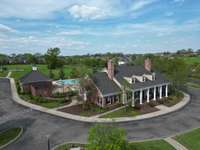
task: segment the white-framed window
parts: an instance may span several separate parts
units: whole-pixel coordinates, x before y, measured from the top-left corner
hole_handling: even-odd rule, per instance
[[[134,76],[132,79],[132,83],[135,83],[136,82],[136,78]]]
[[[143,76],[142,81],[145,82],[146,81],[146,77]]]
[[[156,80],[156,76],[155,73],[152,73],[152,80]]]

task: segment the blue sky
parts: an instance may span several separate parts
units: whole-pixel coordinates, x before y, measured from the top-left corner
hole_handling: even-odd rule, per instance
[[[86,0],[5,0],[1,0],[0,7],[0,53],[22,53],[27,52],[34,53],[38,52],[43,53],[50,47],[59,47],[64,55],[86,54],[112,52],[137,53],[145,53],[165,51],[174,51],[178,49],[187,48],[200,49],[200,0]]]

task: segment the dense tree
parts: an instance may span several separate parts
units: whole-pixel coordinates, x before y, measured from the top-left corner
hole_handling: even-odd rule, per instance
[[[50,48],[49,50],[48,48],[46,55],[45,53],[45,58],[47,65],[48,63],[48,68],[50,69],[54,69],[58,67],[58,56],[60,53],[60,49],[58,48]]]
[[[128,150],[129,148],[128,142],[126,140],[125,136],[125,132],[123,129],[114,127],[115,126],[107,125],[99,125],[99,124],[93,127],[89,130],[88,145],[86,146],[86,150]]]

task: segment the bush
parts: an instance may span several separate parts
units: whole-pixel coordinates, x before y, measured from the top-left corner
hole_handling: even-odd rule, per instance
[[[55,98],[61,98],[66,97],[66,93],[62,93],[56,92],[58,93],[54,93],[53,96]]]
[[[157,105],[156,101],[150,101],[149,104],[151,107],[155,107]]]
[[[159,99],[158,102],[160,104],[164,104],[164,99]]]
[[[83,110],[91,110],[92,106],[92,105],[89,101],[85,101],[82,106],[83,106]]]
[[[141,104],[137,103],[136,103],[134,107],[136,110],[140,110],[141,108]]]

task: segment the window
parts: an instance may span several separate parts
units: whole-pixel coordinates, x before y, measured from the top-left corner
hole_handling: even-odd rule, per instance
[[[136,82],[136,78],[134,76],[132,79],[132,83],[135,83]]]
[[[143,80],[141,81],[145,82],[146,81],[146,77],[143,76]]]
[[[155,73],[152,73],[152,80],[155,80],[156,78]]]

